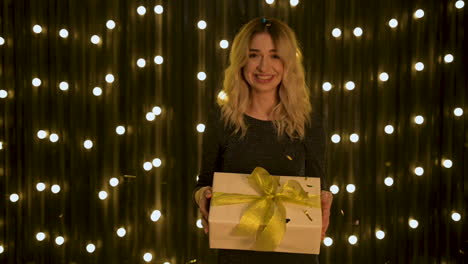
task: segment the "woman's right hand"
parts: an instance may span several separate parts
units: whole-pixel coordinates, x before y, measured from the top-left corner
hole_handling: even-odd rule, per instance
[[[206,234],[209,232],[209,227],[208,222],[209,212],[210,202],[212,195],[212,189],[210,186],[206,186],[201,189],[201,193],[199,196],[199,201],[197,201],[198,203],[200,213],[201,211],[202,217],[202,223],[204,230]]]

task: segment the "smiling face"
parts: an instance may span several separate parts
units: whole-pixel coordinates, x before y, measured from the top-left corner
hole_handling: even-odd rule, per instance
[[[278,54],[271,36],[267,33],[257,33],[252,39],[250,43],[247,63],[243,68],[243,75],[253,92],[261,93],[270,92],[276,92],[277,88],[281,84],[283,73],[283,63]]]

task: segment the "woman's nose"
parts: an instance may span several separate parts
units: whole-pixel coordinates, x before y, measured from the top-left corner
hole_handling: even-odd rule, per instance
[[[270,62],[266,59],[265,58],[261,58],[259,63],[257,67],[257,69],[263,72],[267,71],[269,66],[270,66]]]

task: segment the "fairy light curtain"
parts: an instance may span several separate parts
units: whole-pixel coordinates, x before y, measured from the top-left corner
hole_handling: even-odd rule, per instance
[[[465,187],[467,183],[466,121],[467,97],[466,7],[462,0],[426,1],[289,1],[283,0],[245,1],[73,1],[3,0],[0,5],[0,125],[0,263],[214,263],[215,256],[208,251],[206,237],[200,227],[199,214],[192,204],[191,191],[196,180],[204,121],[218,94],[231,43],[239,27],[254,17],[269,16],[284,20],[295,30],[303,48],[308,81],[315,105],[326,117],[328,132],[327,170],[335,197],[328,234],[322,245],[321,263],[457,263],[465,258],[467,247]]]

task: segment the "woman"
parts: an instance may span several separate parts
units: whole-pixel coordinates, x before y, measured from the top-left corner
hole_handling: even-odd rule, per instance
[[[276,19],[257,18],[244,25],[234,39],[230,56],[230,65],[226,70],[222,89],[227,95],[226,99],[218,101],[219,107],[209,116],[203,140],[203,154],[199,180],[194,192],[194,198],[203,216],[202,222],[206,233],[209,232],[207,223],[212,181],[214,172],[251,173],[256,166],[263,167],[273,175],[321,177],[322,223],[322,240],[328,226],[332,196],[329,192],[324,170],[325,160],[325,133],[320,115],[311,107],[308,89],[305,83],[302,55],[294,33],[287,25]],[[218,263],[318,263],[317,255],[218,249]]]

